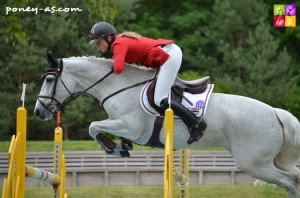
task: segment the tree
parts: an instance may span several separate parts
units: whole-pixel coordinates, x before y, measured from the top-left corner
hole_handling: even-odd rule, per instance
[[[232,0],[234,1],[223,1],[219,0],[211,1],[200,1],[186,2],[180,0],[173,2],[156,0],[153,4],[148,1],[140,1],[134,10],[137,15],[131,26],[133,30],[138,31],[147,36],[156,38],[161,37],[173,38],[179,45],[183,52],[183,65],[180,70],[184,75],[191,70],[203,75],[210,75],[213,83],[215,84],[215,91],[243,95],[252,97],[278,107],[287,108],[297,115],[297,98],[299,101],[299,70],[298,57],[293,46],[299,31],[295,28],[280,30],[271,27],[272,21],[268,21],[270,12],[273,11],[273,4],[278,3],[248,0],[244,1]]]
[[[53,128],[55,125],[55,120],[48,122],[42,122],[36,119],[33,114],[34,105],[41,85],[39,79],[48,64],[44,58],[46,52],[50,51],[57,57],[81,56],[87,54],[92,55],[96,55],[98,50],[93,46],[89,45],[89,31],[95,20],[101,20],[101,17],[106,17],[113,21],[114,4],[109,1],[102,1],[89,11],[84,7],[94,4],[99,1],[90,0],[88,5],[78,0],[71,3],[67,2],[45,1],[40,1],[37,5],[35,1],[29,0],[27,1],[1,1],[2,7],[9,7],[24,8],[28,7],[35,8],[45,8],[55,6],[55,8],[68,8],[73,7],[81,8],[83,12],[57,12],[53,13],[45,12],[40,12],[36,14],[32,12],[12,12],[7,15],[3,14],[3,20],[0,21],[0,41],[5,44],[0,46],[0,68],[1,86],[0,101],[2,101],[0,108],[1,112],[0,117],[0,135],[1,139],[10,139],[10,135],[15,133],[15,118],[16,108],[21,105],[20,98],[22,87],[22,83],[27,83],[26,101],[25,104],[28,111],[28,139],[51,139],[53,134]],[[86,123],[88,119],[88,114],[91,119],[96,119],[92,113],[84,112],[86,116],[81,116],[78,108],[75,112],[67,114],[65,118],[74,124],[84,117]],[[70,138],[75,137],[80,132],[87,134],[88,124],[85,131],[72,126],[76,135],[70,134]],[[103,9],[108,10],[104,7],[109,5],[109,12],[100,13],[98,5]],[[93,109],[93,101],[85,104],[87,109]],[[99,113],[100,117],[105,115]],[[99,116],[95,116],[100,120]]]
[[[227,85],[232,93],[248,96],[261,100],[271,105],[275,105],[284,107],[284,100],[286,99],[286,95],[290,95],[295,92],[296,84],[291,72],[288,66],[290,63],[291,58],[285,49],[279,51],[279,42],[274,39],[270,34],[268,30],[270,28],[260,23],[252,34],[250,31],[248,37],[245,41],[243,48],[232,49],[229,45],[224,45],[220,46],[220,51],[224,54],[222,66],[232,71],[231,73],[227,72],[226,74],[227,78],[219,77],[219,81]]]
[[[205,63],[204,67],[208,70],[215,81],[215,83],[221,85],[221,91],[224,92],[248,96],[278,107],[286,108],[286,102],[290,96],[294,94],[297,88],[293,70],[291,67],[291,57],[285,47],[281,47],[278,40],[271,33],[271,27],[267,21],[266,8],[265,3],[258,1],[254,3],[250,0],[242,1],[229,1],[225,2],[217,0],[213,8],[213,12],[210,24],[204,28],[204,35],[203,40],[206,41],[202,49],[198,51],[197,58],[201,62]]]

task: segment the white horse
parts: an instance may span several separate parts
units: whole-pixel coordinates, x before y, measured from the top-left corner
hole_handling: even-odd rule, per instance
[[[242,96],[212,93],[204,119],[207,123],[207,127],[202,138],[198,141],[190,145],[186,143],[189,137],[188,129],[181,120],[174,120],[174,148],[224,147],[232,153],[237,168],[255,178],[281,186],[286,189],[289,198],[297,198],[300,172],[295,166],[300,156],[300,123],[292,114],[284,110],[275,108],[256,100]],[[133,65],[126,65],[122,74],[116,74],[111,71],[113,61],[92,57],[76,57],[57,59],[48,54],[49,67],[35,107],[35,115],[42,120],[52,119],[53,113],[75,98],[77,94],[83,93],[97,99],[101,102],[109,95],[123,88],[152,78],[155,71],[150,69],[146,69]],[[90,134],[95,140],[97,134],[106,132],[116,136],[122,137],[134,143],[145,145],[151,136],[155,117],[146,113],[140,106],[139,97],[143,86],[139,85],[110,97],[104,104],[104,108],[110,118],[106,120],[92,122],[89,129]],[[159,136],[159,141],[164,142],[163,131]]]

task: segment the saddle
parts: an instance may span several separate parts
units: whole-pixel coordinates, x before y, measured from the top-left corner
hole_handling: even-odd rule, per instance
[[[211,77],[207,76],[200,79],[195,80],[191,81],[186,81],[176,77],[175,81],[171,89],[171,96],[172,100],[177,101],[175,102],[181,103],[183,97],[186,101],[190,101],[188,99],[184,97],[183,93],[186,92],[193,94],[198,94],[204,92],[206,89],[210,78]],[[164,111],[154,103],[154,95],[156,82],[155,78],[150,84],[148,87],[146,95],[147,95],[148,101],[152,108],[154,108],[159,114],[163,115]]]

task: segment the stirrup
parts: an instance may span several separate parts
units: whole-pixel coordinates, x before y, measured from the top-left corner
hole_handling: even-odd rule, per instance
[[[190,135],[190,137],[187,142],[188,144],[192,144],[193,142],[197,142],[203,135],[202,131],[198,131],[199,129],[194,128],[196,127],[192,127],[189,129]],[[197,130],[196,133],[191,131],[196,130]]]
[[[202,132],[206,129],[207,125],[206,123],[201,117],[199,121],[196,125],[190,127],[189,129],[190,137],[187,142],[189,145],[193,143],[194,142],[196,142],[205,134]]]

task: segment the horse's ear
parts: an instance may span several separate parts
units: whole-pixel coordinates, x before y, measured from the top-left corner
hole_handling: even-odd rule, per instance
[[[48,52],[47,51],[46,58],[46,59],[48,62],[49,67],[56,68],[58,67],[58,60],[54,57]]]

